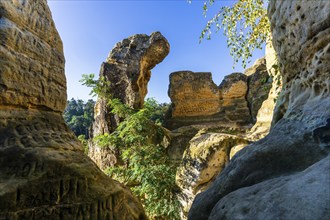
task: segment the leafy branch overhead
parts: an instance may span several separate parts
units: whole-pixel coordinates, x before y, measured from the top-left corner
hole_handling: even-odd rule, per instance
[[[231,6],[222,6],[216,14],[207,23],[200,36],[200,40],[201,42],[204,38],[211,39],[212,30],[215,30],[216,34],[221,28],[227,39],[227,45],[230,50],[230,54],[234,60],[234,66],[241,58],[243,67],[245,68],[255,49],[262,49],[264,44],[270,36],[270,24],[267,15],[267,9],[266,11],[264,0],[238,0]],[[208,10],[215,2],[215,0],[204,1],[203,12],[204,16],[206,16]]]

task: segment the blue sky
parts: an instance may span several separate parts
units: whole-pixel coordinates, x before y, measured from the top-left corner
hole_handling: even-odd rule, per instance
[[[83,86],[79,82],[82,74],[94,73],[98,76],[100,67],[115,44],[125,38],[138,33],[150,34],[155,31],[160,31],[169,41],[171,48],[168,56],[152,70],[152,76],[148,86],[148,97],[153,97],[160,102],[170,102],[167,93],[169,82],[169,74],[174,71],[187,70],[198,72],[212,72],[214,82],[219,85],[224,76],[234,72],[242,72],[243,68],[239,64],[232,70],[233,62],[226,44],[226,38],[220,33],[212,35],[212,41],[204,40],[199,44],[199,36],[206,23],[221,5],[233,4],[233,1],[220,1],[211,7],[206,18],[202,14],[203,1],[193,0],[191,4],[184,0],[124,1],[104,0],[48,0],[52,15],[63,42],[66,61],[66,72],[68,92],[68,99],[75,98],[86,100],[90,98],[89,93],[90,89]],[[252,61],[263,56],[264,51],[256,51]]]

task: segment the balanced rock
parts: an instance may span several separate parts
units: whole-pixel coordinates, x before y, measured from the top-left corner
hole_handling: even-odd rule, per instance
[[[143,107],[144,100],[147,93],[147,86],[151,76],[151,70],[168,55],[170,47],[168,42],[164,36],[159,32],[153,32],[150,36],[143,34],[134,35],[117,43],[110,53],[106,61],[101,65],[100,78],[109,83],[106,89],[107,96],[113,98],[117,98],[123,103],[135,109],[139,109]],[[107,133],[112,133],[117,127],[120,121],[119,117],[111,113],[111,109],[105,99],[101,97],[96,102],[94,114],[95,121],[93,124],[93,137]],[[115,164],[117,156],[114,152],[99,147],[94,143],[90,143],[89,155],[98,165],[102,169]]]
[[[96,165],[84,154],[80,143],[66,125],[62,116],[66,101],[66,81],[64,73],[64,60],[62,43],[54,24],[46,0],[23,0],[19,1],[8,0],[0,2],[0,89],[1,93],[0,100],[0,219],[146,219],[142,206],[126,187],[110,179],[98,169]]]
[[[273,121],[273,126],[269,134],[264,138],[246,147],[236,154],[225,169],[221,173],[207,190],[197,195],[189,213],[189,219],[193,220],[214,219],[266,219],[311,219],[330,219],[330,206],[330,165],[329,161],[330,143],[330,52],[330,1],[298,1],[294,0],[280,1],[269,1],[268,13],[271,23],[274,48],[278,55],[279,69],[283,79],[283,88],[276,105]]]

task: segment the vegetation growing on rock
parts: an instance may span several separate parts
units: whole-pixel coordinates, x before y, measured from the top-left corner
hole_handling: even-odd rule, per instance
[[[150,218],[179,219],[179,204],[177,197],[178,188],[175,182],[176,166],[170,159],[167,154],[164,142],[165,131],[161,124],[164,119],[168,104],[159,104],[153,99],[147,99],[144,104],[144,108],[137,110],[124,104],[118,99],[108,99],[108,106],[112,109],[111,113],[116,115],[122,120],[114,132],[110,133],[101,134],[95,137],[93,141],[99,146],[103,148],[108,148],[109,151],[116,152],[117,158],[113,158],[113,164],[105,169],[106,174],[130,187],[133,192],[142,202],[146,211]]]

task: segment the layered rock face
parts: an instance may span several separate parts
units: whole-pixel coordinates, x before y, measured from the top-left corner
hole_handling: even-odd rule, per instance
[[[169,115],[166,121],[166,127],[172,130],[183,126],[204,124],[205,125],[221,123],[231,124],[233,126],[238,125],[247,125],[251,122],[251,118],[246,97],[248,90],[247,77],[241,73],[234,73],[226,77],[218,88],[212,80],[211,73],[205,72],[178,71],[178,72],[171,73],[169,89],[168,93],[172,103]]]
[[[168,93],[172,103],[165,126],[172,130],[184,126],[193,125],[227,124],[233,126],[246,126],[256,122],[257,114],[263,102],[268,98],[269,92],[272,86],[272,76],[266,67],[266,59],[262,58],[256,62],[253,66],[246,70],[244,74],[240,73],[233,73],[225,77],[219,86],[216,86],[212,79],[211,73],[205,72],[177,71],[170,74],[170,83]]]
[[[219,101],[220,97],[219,91],[217,87],[212,80],[211,73],[203,72],[198,72],[196,73],[188,71],[181,71],[179,72],[175,72],[170,74],[170,85],[168,93],[171,98],[173,106],[172,109],[172,117],[206,116],[212,115],[218,112],[220,107]]]
[[[263,102],[267,101],[268,95],[272,86],[272,78],[266,67],[266,59],[263,58],[256,61],[254,65],[246,70],[244,74],[240,73],[233,73],[225,77],[218,88],[212,80],[211,73],[196,73],[188,71],[173,72],[170,77],[169,95],[172,101],[171,112],[171,118],[167,119],[167,128],[177,128],[168,133],[169,143],[167,150],[168,154],[173,161],[178,164],[178,170],[176,176],[176,181],[181,190],[179,197],[182,208],[181,218],[185,219],[195,196],[206,189],[229,162],[233,155],[250,143],[250,139],[254,141],[269,130],[271,119],[258,122],[258,126],[254,127],[253,132],[248,131],[257,118],[258,111],[267,112],[269,109],[269,105],[263,105]],[[274,101],[272,101],[274,108]]]
[[[117,98],[123,103],[133,108],[138,109],[142,108],[147,91],[147,85],[151,76],[151,70],[168,55],[170,48],[169,44],[165,37],[159,32],[153,32],[150,36],[143,34],[134,35],[117,43],[110,53],[107,59],[101,66],[100,75],[100,79],[104,80],[108,84],[106,94],[112,98]],[[93,137],[106,133],[112,133],[117,127],[120,121],[119,117],[111,113],[111,108],[107,105],[107,101],[103,98],[99,98],[96,103],[94,115],[95,121],[93,124]],[[108,150],[100,148],[94,144],[90,145],[89,155],[99,166],[102,169],[114,164],[116,159],[116,155]]]
[[[89,158],[85,156],[79,142],[65,124],[62,115],[66,101],[66,80],[64,74],[64,58],[61,40],[56,29],[49,9],[45,0],[15,1],[8,0],[0,2],[0,88],[1,92],[0,101],[0,219],[142,219],[146,219],[142,206],[128,189],[105,176]]]
[[[303,1],[289,0],[287,1],[270,1],[268,10],[273,36],[273,44],[278,56],[279,65],[283,80],[283,88],[276,107],[273,121],[274,125],[266,137],[246,147],[235,155],[231,161],[208,189],[196,197],[189,214],[189,219],[274,219],[330,219],[330,171],[330,160],[329,156],[330,148],[330,55],[330,1]]]
[[[249,86],[247,82],[247,76],[241,73],[233,73],[227,76],[226,76],[219,86],[219,88],[221,95],[221,112],[225,117],[226,121],[234,122],[238,122],[239,125],[245,125],[251,123],[251,117],[246,97],[248,94]]]

